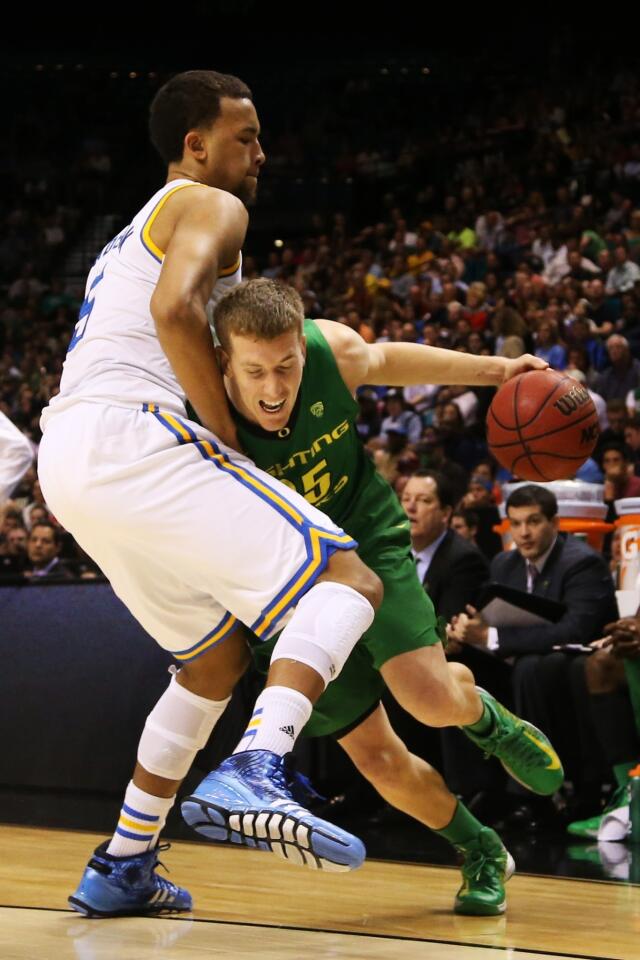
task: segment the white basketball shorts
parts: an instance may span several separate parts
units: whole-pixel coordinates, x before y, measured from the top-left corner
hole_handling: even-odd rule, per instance
[[[56,518],[98,564],[120,598],[152,637],[180,661],[192,660],[228,636],[240,620],[264,640],[283,627],[293,607],[320,574],[334,550],[356,548],[356,542],[298,494],[256,467],[249,459],[222,445],[210,432],[198,424],[147,403],[138,408],[79,401],[46,418],[39,454],[39,475],[45,500]]]

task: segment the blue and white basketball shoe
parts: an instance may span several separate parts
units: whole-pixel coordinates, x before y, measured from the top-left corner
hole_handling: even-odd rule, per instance
[[[232,755],[207,776],[192,795],[184,799],[181,806],[183,818],[197,832],[215,842],[240,844],[256,849],[271,852],[292,863],[337,872],[356,869],[363,863],[366,853],[363,843],[356,837],[316,816],[296,802],[292,793],[296,788],[295,777],[287,759],[265,750],[253,750]]]
[[[155,915],[192,910],[192,899],[190,893],[155,873],[155,867],[159,864],[158,852],[168,849],[168,844],[128,857],[117,857],[106,853],[109,840],[98,847],[86,867],[78,888],[67,900],[74,910],[88,917],[107,917],[133,915]]]

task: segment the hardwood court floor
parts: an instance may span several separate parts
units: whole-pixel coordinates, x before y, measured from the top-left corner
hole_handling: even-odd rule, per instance
[[[86,833],[0,826],[0,959],[5,960],[197,960],[204,957],[271,960],[312,957],[317,960],[526,960],[577,957],[635,960],[640,956],[640,888],[629,885],[516,875],[509,884],[508,914],[497,918],[457,918],[450,910],[460,874],[449,868],[370,861],[356,874],[326,875],[291,867],[263,854],[195,843],[176,843],[165,856],[173,880],[190,888],[197,907],[193,918],[87,920],[67,910],[66,895],[74,889],[91,849],[104,838]]]

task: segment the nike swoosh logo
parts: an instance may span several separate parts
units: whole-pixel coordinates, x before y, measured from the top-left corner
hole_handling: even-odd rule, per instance
[[[524,731],[526,737],[532,741],[552,762],[545,768],[550,771],[560,769],[560,762],[558,757],[554,750],[544,742],[539,740],[528,731]]]

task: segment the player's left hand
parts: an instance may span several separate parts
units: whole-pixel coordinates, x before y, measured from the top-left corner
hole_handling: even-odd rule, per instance
[[[522,373],[533,370],[544,370],[548,368],[549,364],[543,360],[530,354],[525,354],[515,359],[505,359],[504,363],[505,365],[503,379],[503,384],[515,376]]]

